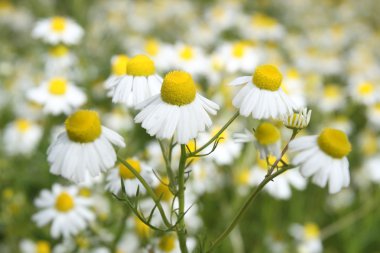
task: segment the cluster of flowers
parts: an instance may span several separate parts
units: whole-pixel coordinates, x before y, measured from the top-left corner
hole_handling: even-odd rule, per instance
[[[61,122],[61,115],[67,116],[64,126],[60,123],[51,130],[51,144],[46,154],[51,173],[61,176],[76,184],[68,185],[54,184],[51,189],[43,189],[34,202],[38,210],[32,218],[39,227],[49,224],[52,238],[64,237],[63,241],[53,246],[56,252],[73,251],[80,244],[72,239],[88,230],[96,230],[94,225],[109,204],[104,196],[104,189],[118,196],[124,191],[131,199],[142,194],[141,212],[149,214],[155,203],[147,197],[147,191],[137,176],[117,158],[117,148],[131,149],[136,144],[130,141],[131,129],[144,128],[147,134],[159,140],[149,142],[144,151],[130,152],[126,160],[161,198],[165,213],[170,217],[179,204],[170,188],[170,176],[162,168],[166,165],[161,155],[166,151],[162,144],[170,144],[174,159],[180,157],[179,145],[186,145],[190,154],[213,137],[216,145],[207,147],[202,151],[208,155],[203,158],[193,157],[186,189],[186,225],[189,231],[188,249],[194,249],[196,244],[195,235],[203,225],[198,204],[193,206],[205,193],[213,193],[227,185],[227,180],[219,168],[225,166],[233,169],[232,180],[239,194],[244,195],[264,180],[273,166],[278,169],[292,168],[268,183],[264,189],[272,197],[284,200],[291,199],[292,187],[301,190],[306,189],[308,180],[321,187],[328,187],[329,193],[337,193],[350,184],[349,163],[347,157],[352,148],[348,136],[359,129],[366,161],[361,172],[376,182],[380,182],[380,175],[376,169],[379,158],[374,128],[380,126],[380,99],[376,82],[379,67],[369,49],[353,42],[359,33],[374,41],[377,37],[359,25],[348,32],[348,27],[341,24],[325,29],[314,29],[301,34],[286,30],[286,26],[273,18],[258,12],[253,15],[246,14],[241,5],[231,1],[205,9],[202,18],[203,22],[196,22],[193,29],[182,32],[180,41],[165,42],[163,37],[152,38],[146,34],[178,17],[178,10],[188,10],[180,16],[190,24],[194,19],[195,5],[187,2],[170,0],[161,6],[168,21],[160,21],[163,14],[153,14],[148,3],[126,1],[134,14],[125,18],[131,35],[121,43],[128,53],[111,56],[111,73],[106,79],[99,69],[81,69],[81,54],[70,48],[86,40],[83,28],[70,18],[58,16],[38,21],[30,35],[50,45],[45,57],[44,76],[37,87],[22,77],[16,82],[24,96],[13,100],[20,103],[15,112],[17,119],[7,125],[2,136],[6,153],[12,156],[32,156],[43,138],[44,129],[41,123],[45,117],[53,117]],[[158,252],[180,252],[176,234],[154,235],[152,229],[135,217],[129,217],[126,223],[134,232],[124,233],[117,246],[120,251],[144,252],[152,247]],[[123,28],[118,21],[126,7],[120,1],[111,1],[110,6],[99,12],[104,7],[100,2],[92,8],[94,12],[107,16],[108,26],[94,20],[96,32],[86,28],[86,36],[97,39],[106,30],[117,39]],[[304,226],[295,225],[290,228],[290,234],[296,238],[300,252],[320,252],[322,248],[318,225],[311,223]],[[366,112],[364,116],[372,128],[362,129],[346,116],[348,101]],[[325,115],[320,122],[314,122],[318,135],[295,136],[310,124],[311,112],[306,105]],[[44,241],[34,242],[26,240],[20,244],[24,252],[45,252],[51,245]],[[90,110],[82,108],[94,108],[101,99],[114,103],[112,112],[103,113],[103,109]],[[230,127],[224,124],[225,116],[232,110],[239,111],[230,123],[239,115],[248,119],[238,121]],[[103,80],[95,87],[80,86],[75,84],[85,83],[98,74]],[[232,30],[240,35],[232,40],[214,41]],[[162,225],[159,212],[154,211],[152,222],[156,227]],[[336,59],[344,46],[352,45],[344,55],[344,59]],[[111,252],[102,245],[88,252]],[[297,1],[291,1],[295,13],[302,9]],[[11,8],[0,6],[0,12],[12,13]],[[249,157],[241,165],[235,166],[240,157]],[[104,245],[116,238],[107,234]],[[290,59],[281,54],[281,49],[286,49]],[[148,21],[141,18],[145,14],[152,18]],[[296,21],[288,18],[289,26]],[[7,94],[6,88],[0,88],[3,94]],[[0,64],[0,71],[7,70]],[[346,73],[344,81],[339,78]],[[133,29],[140,34],[133,35]],[[11,103],[4,97],[4,103]],[[153,238],[148,244],[146,238]]]

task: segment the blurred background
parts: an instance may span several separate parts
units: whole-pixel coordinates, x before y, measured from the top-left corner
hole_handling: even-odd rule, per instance
[[[224,124],[234,112],[231,101],[237,90],[227,84],[236,77],[252,74],[258,64],[276,64],[284,75],[282,87],[299,106],[306,106],[313,110],[311,124],[302,134],[317,134],[323,127],[336,127],[347,133],[354,147],[350,157],[351,186],[334,195],[305,181],[305,186],[291,187],[290,193],[264,191],[253,204],[238,227],[216,252],[380,252],[380,215],[378,211],[380,200],[380,156],[378,135],[380,124],[380,46],[380,1],[370,0],[257,0],[252,1],[180,0],[91,0],[50,0],[0,0],[0,247],[0,252],[99,252],[101,238],[114,235],[124,207],[105,190],[105,178],[79,187],[87,194],[99,200],[94,223],[69,241],[50,238],[49,226],[40,228],[30,219],[37,210],[33,202],[41,190],[50,189],[53,183],[70,184],[67,180],[49,173],[46,151],[53,138],[62,130],[67,113],[51,113],[28,94],[46,80],[59,76],[68,80],[84,92],[87,101],[79,107],[98,110],[103,124],[123,135],[128,146],[119,153],[127,157],[137,157],[163,175],[165,171],[156,143],[132,119],[137,112],[119,104],[112,104],[105,88],[105,81],[121,71],[116,56],[124,54],[129,57],[142,53],[154,60],[157,73],[162,76],[171,69],[184,69],[192,74],[202,94],[221,105],[221,110],[213,120],[216,129]],[[222,230],[241,204],[245,196],[255,185],[250,179],[260,165],[253,144],[238,145],[231,140],[231,134],[258,125],[254,120],[240,117],[226,133],[225,139],[219,146],[220,152],[194,163],[194,172],[188,182],[190,199],[197,205],[189,220],[189,234],[198,244],[214,238]],[[39,21],[58,16],[69,18],[83,29],[83,36],[72,43],[50,43],[33,35]],[[143,236],[131,225],[125,232],[135,234],[138,248],[149,248],[161,235]],[[27,251],[20,246],[27,241],[32,242],[43,241],[49,243],[49,251]],[[322,242],[322,250],[303,245],[309,240]],[[129,248],[130,239],[126,239],[126,246],[120,246],[120,252],[141,252]],[[291,133],[282,126],[281,130],[285,144]],[[301,234],[293,232],[297,226]]]

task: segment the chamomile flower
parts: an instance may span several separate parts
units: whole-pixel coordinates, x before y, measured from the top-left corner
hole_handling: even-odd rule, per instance
[[[30,100],[39,104],[43,105],[43,109],[44,113],[55,115],[58,115],[63,113],[67,115],[71,113],[76,109],[85,103],[87,100],[85,93],[78,88],[72,83],[62,77],[54,77],[44,82],[39,86],[28,91],[27,96]]]
[[[32,32],[32,36],[35,38],[41,39],[45,42],[53,45],[61,43],[70,45],[74,45],[79,43],[83,36],[84,32],[82,28],[76,22],[69,18],[58,16],[53,17],[45,19],[38,21]]]
[[[298,224],[294,224],[290,227],[289,231],[292,236],[297,240],[297,252],[302,253],[321,253],[323,250],[323,248],[320,236],[320,231],[318,226],[314,223],[307,223],[303,225]]]
[[[250,38],[256,40],[271,41],[275,41],[281,39],[285,33],[284,27],[275,19],[269,16],[259,13],[257,13],[251,17],[250,23],[242,25],[243,33]]]
[[[293,159],[293,164],[299,165],[301,174],[306,177],[312,177],[312,182],[321,187],[325,187],[327,183],[329,184],[329,193],[336,193],[340,191],[342,187],[346,187],[350,184],[349,165],[347,157],[351,150],[351,145],[345,133],[340,130],[329,128],[325,128],[319,135],[302,137],[295,139],[289,143],[289,152],[299,152]]]
[[[142,127],[146,129],[149,135],[154,136],[160,139],[169,139],[173,137],[180,144],[187,144],[192,139],[197,137],[198,133],[206,130],[206,128],[211,126],[211,120],[208,113],[215,115],[220,106],[197,93],[195,84],[190,74],[183,71],[172,71],[165,76],[161,90],[161,94],[157,95],[137,106],[141,111],[135,118],[135,123],[142,123]]]
[[[344,91],[341,86],[340,86],[336,84],[328,84],[323,87],[321,96],[316,105],[323,111],[325,112],[329,112],[334,111],[340,109],[344,106],[345,102],[345,98]]]
[[[310,121],[311,117],[311,113],[312,111],[307,109],[306,107],[298,112],[295,112],[292,114],[283,118],[283,123],[287,128],[294,129],[302,129],[307,127]]]
[[[111,170],[110,171],[107,178],[107,183],[106,188],[115,194],[117,194],[121,191],[122,187],[121,182],[121,178],[124,182],[124,184],[127,195],[131,196],[135,196],[138,188],[141,194],[145,194],[146,190],[140,181],[136,177],[127,167],[120,163],[117,167]],[[145,179],[148,183],[152,181],[152,173],[151,175],[152,170],[145,164],[135,159],[127,159],[126,161]]]
[[[202,48],[184,44],[177,44],[174,48],[174,55],[173,62],[174,66],[180,66],[184,71],[188,72],[192,75],[197,76],[205,73],[206,69],[204,66],[206,66],[208,62],[204,52],[203,52]]]
[[[109,82],[108,86],[111,90],[112,100],[113,103],[123,103],[127,105],[127,107],[134,107],[138,104],[148,99],[157,94],[159,94],[162,82],[162,78],[158,75],[156,73],[154,62],[148,57],[144,55],[137,55],[132,58],[128,60],[126,67],[126,74],[116,79],[111,82]]]
[[[259,50],[253,45],[246,41],[240,41],[233,43],[227,43],[223,45],[218,49],[217,48],[217,53],[220,57],[224,64],[226,71],[230,73],[234,73],[238,71],[245,72],[249,72],[256,67],[261,63],[263,59],[263,55],[260,50]]]
[[[272,181],[268,183],[264,189],[268,192],[268,194],[275,198],[284,200],[289,199],[292,195],[292,186],[298,190],[304,190],[306,186],[306,181],[299,172],[296,168],[295,169],[289,170],[277,177]],[[257,161],[257,165],[252,168],[251,173],[251,178],[253,185],[259,185],[265,178],[267,174],[269,167],[274,164],[277,158],[273,156],[268,156],[267,160],[258,158]],[[283,155],[283,161],[288,162],[288,157]],[[281,161],[278,165],[279,169],[283,167],[283,164]]]
[[[120,55],[116,55],[111,58],[111,70],[112,72],[105,82],[105,89],[110,90],[110,94],[112,94],[112,89],[115,84],[118,80],[117,79],[127,74],[127,65],[129,58],[127,55],[121,54]]]
[[[267,118],[279,119],[293,112],[293,109],[297,109],[291,100],[283,91],[281,87],[282,75],[276,67],[272,65],[262,65],[257,67],[252,77],[250,76],[243,76],[234,80],[230,85],[240,85],[244,84],[244,86],[233,99],[233,105],[239,109],[241,115],[246,117],[251,114],[254,119],[269,119]]]
[[[93,204],[91,199],[79,196],[78,188],[74,186],[64,187],[58,184],[54,184],[51,191],[47,190],[43,190],[35,201],[35,205],[41,210],[32,217],[33,221],[36,222],[39,227],[44,226],[51,222],[51,235],[53,238],[57,238],[61,235],[66,238],[77,234],[86,228],[89,222],[93,221],[95,218],[95,214],[89,209]]]
[[[49,242],[44,240],[34,241],[36,242],[29,240],[25,239],[21,241],[20,246],[21,253],[50,253],[51,251],[51,246]]]
[[[255,138],[254,143],[260,154],[260,159],[264,159],[270,155],[273,155],[278,158],[281,156],[281,134],[278,128],[272,124],[268,122],[262,122],[257,128],[254,134]]]
[[[11,155],[22,154],[27,155],[31,154],[38,144],[42,136],[42,128],[32,121],[22,118],[20,118],[10,123],[5,127],[3,139],[4,141],[4,147],[6,152]]]
[[[380,102],[378,102],[372,105],[367,108],[367,117],[370,123],[376,127],[376,128],[380,127]]]
[[[77,60],[74,54],[70,52],[70,51],[66,46],[62,45],[58,45],[53,47],[49,50],[46,60],[45,69],[49,76],[58,75],[58,74],[63,75],[69,73],[70,67],[74,66],[73,65],[76,61]]]
[[[116,154],[114,149],[111,144],[121,147],[125,146],[123,138],[115,132],[101,125],[97,112],[88,110],[79,110],[68,117],[65,122],[65,132],[61,133],[48,149],[48,160],[51,166],[49,171],[54,174],[60,175],[68,179],[77,183],[85,181],[86,177],[95,177],[113,166],[116,160]]]
[[[353,98],[353,100],[359,103],[366,105],[371,105],[378,101],[380,97],[379,96],[378,94],[379,90],[378,85],[372,82],[368,81],[359,81],[351,84],[349,89],[351,97]]]

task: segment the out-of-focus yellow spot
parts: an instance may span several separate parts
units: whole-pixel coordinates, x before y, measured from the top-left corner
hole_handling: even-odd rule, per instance
[[[189,61],[187,60],[189,60],[193,59],[195,54],[194,55],[194,51],[192,47],[188,46],[184,46],[180,51],[179,54],[181,59]]]
[[[49,83],[49,85],[48,89],[49,93],[55,95],[60,96],[58,95],[63,95],[66,93],[67,89],[67,81],[63,78],[52,78]]]
[[[16,120],[15,124],[17,129],[20,133],[25,133],[31,128],[32,124],[29,120],[25,119],[20,119]]]
[[[156,56],[158,54],[159,50],[159,44],[156,40],[152,39],[149,39],[145,44],[144,49],[145,47],[145,53],[146,51],[149,55],[153,56]]]
[[[74,208],[74,200],[72,196],[66,192],[62,192],[57,198],[56,201],[55,206],[58,211],[63,212],[67,212]]]
[[[49,52],[52,56],[57,57],[61,57],[67,55],[67,54],[69,51],[69,50],[66,46],[62,45],[57,45],[59,46],[55,46],[50,49]]]
[[[364,83],[360,83],[357,88],[358,93],[363,96],[369,95],[374,93],[375,89],[375,87],[373,83],[367,82],[362,82]]]
[[[141,238],[149,238],[152,234],[153,232],[151,228],[142,222],[139,218],[135,217],[134,219],[135,223],[135,228],[137,235]]]
[[[137,177],[125,166],[121,163],[119,166],[119,175],[125,180],[129,179],[133,179]],[[139,174],[141,171],[141,166],[139,161],[134,159],[126,159],[127,164],[128,162]]]
[[[161,180],[160,184],[155,188],[155,193],[161,200],[165,202],[169,202],[173,197],[173,195],[170,190],[168,186],[169,185],[169,181],[168,177],[162,177]]]
[[[56,16],[58,17],[53,17],[51,20],[51,29],[56,32],[63,32],[65,29],[67,24],[65,23],[67,22],[65,18]]]
[[[314,239],[319,237],[320,233],[319,227],[314,223],[306,223],[304,227],[304,231],[306,239]]]
[[[160,239],[158,247],[160,249],[165,252],[170,252],[175,249],[176,237],[172,234],[169,234],[165,235]]]

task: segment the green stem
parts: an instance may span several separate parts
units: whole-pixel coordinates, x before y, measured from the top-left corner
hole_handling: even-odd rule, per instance
[[[267,177],[259,184],[255,191],[253,191],[235,216],[229,226],[212,242],[210,247],[207,251],[207,253],[211,252],[228,236],[238,223],[241,219],[244,213],[245,213],[252,202],[261,191],[268,182],[269,182],[276,177],[284,172],[290,168],[286,167],[282,169],[281,169]]]
[[[172,226],[166,216],[163,208],[160,202],[160,200],[154,192],[153,190],[145,180],[140,174],[140,173],[135,170],[129,163],[120,157],[118,155],[117,160],[129,169],[134,175],[142,184],[146,190],[148,194],[153,200],[157,206],[158,209],[165,225],[168,227],[166,228],[171,228]]]
[[[178,224],[177,231],[178,238],[180,246],[181,252],[183,253],[187,253],[188,251],[186,244],[186,233],[185,216],[184,218],[185,210],[185,172],[186,158],[187,160],[186,153],[186,145],[182,144],[181,147],[181,156],[179,164],[179,167],[178,172],[179,170],[178,178],[178,192],[179,210],[179,214],[178,216],[180,220]]]
[[[169,160],[170,154],[166,154],[165,149],[163,143],[159,140],[158,140],[161,150],[165,163],[166,167],[166,171],[169,178],[169,185],[172,191],[174,188],[174,186],[175,184],[173,171],[172,171],[170,162]],[[171,147],[169,147],[169,153],[171,153]],[[172,145],[171,143],[170,145]]]
[[[189,157],[193,156],[197,154],[206,148],[216,140],[231,124],[240,114],[239,115],[239,111],[235,113],[231,118],[210,140],[205,144],[193,152],[188,154],[188,158]]]

